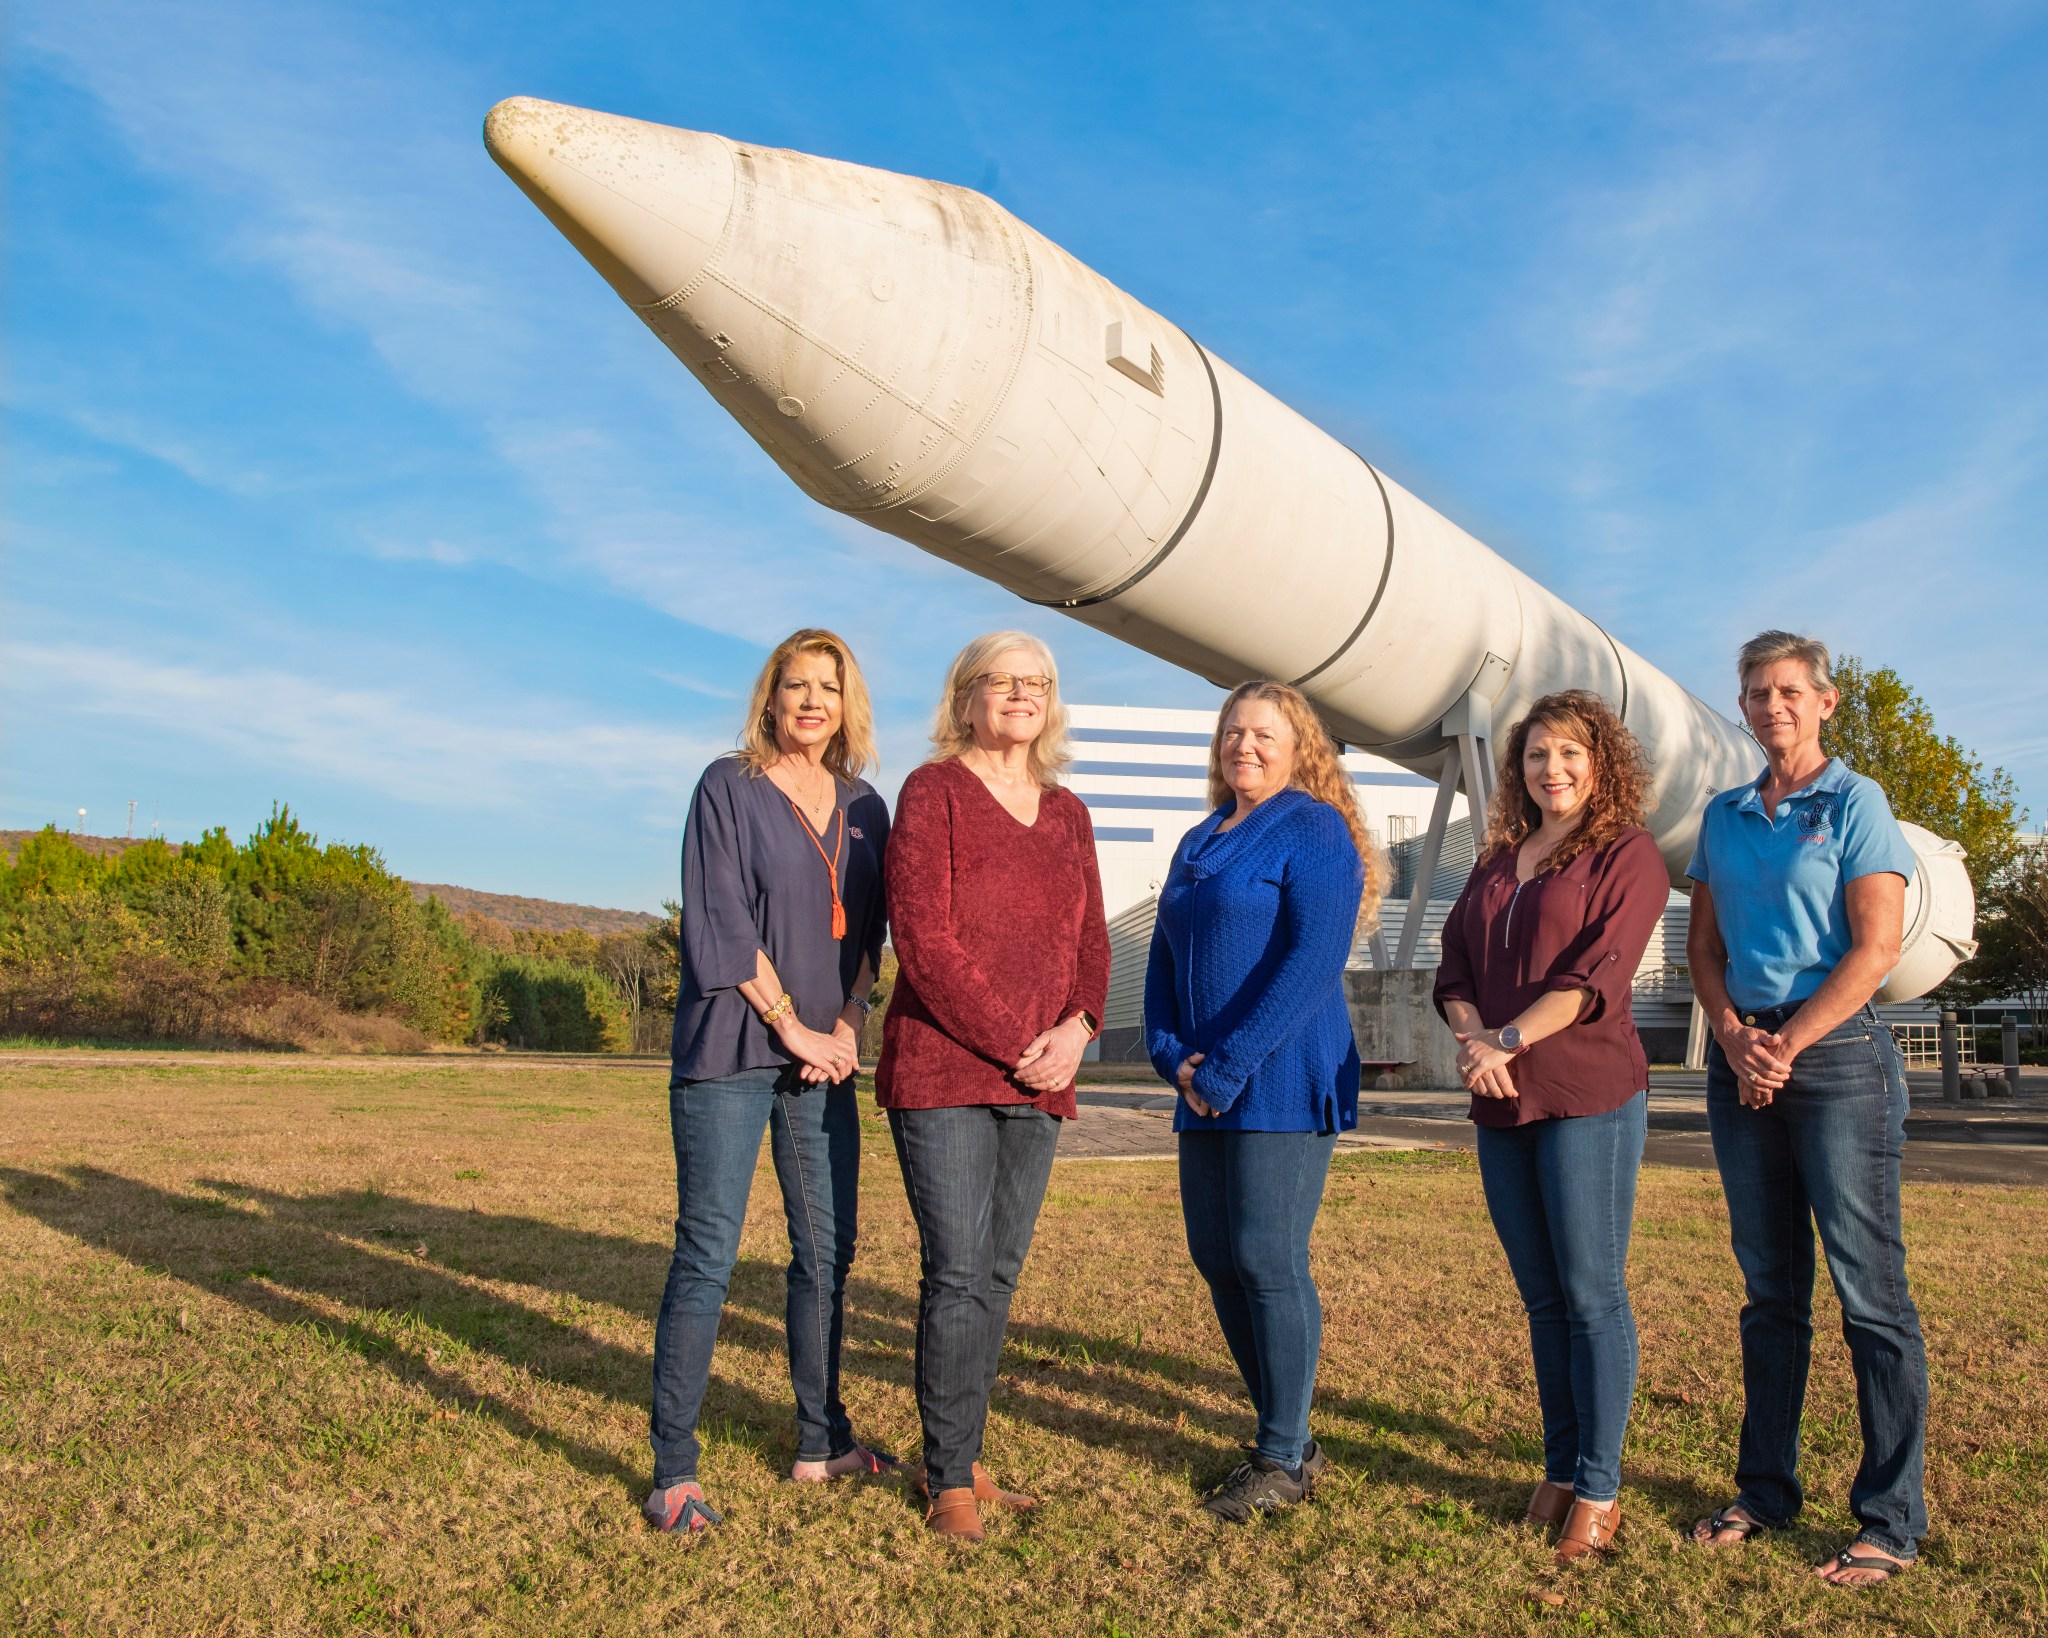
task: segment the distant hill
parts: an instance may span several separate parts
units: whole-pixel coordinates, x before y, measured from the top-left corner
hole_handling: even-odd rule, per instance
[[[636,930],[662,919],[652,913],[578,905],[528,897],[496,894],[449,885],[407,882],[415,899],[422,902],[433,895],[454,915],[479,914],[512,928],[551,932],[578,929],[600,937],[610,933]],[[100,855],[117,855],[144,838],[104,837],[72,833],[70,839],[78,848]],[[23,841],[36,832],[25,830],[0,830],[0,854],[11,865]],[[180,844],[169,843],[174,853]]]
[[[148,838],[105,837],[76,833],[65,833],[76,847],[86,852],[103,856],[117,855]],[[15,860],[23,841],[39,832],[29,830],[0,830],[0,855],[10,866]],[[179,850],[179,843],[168,843],[170,850],[175,853]]]
[[[520,896],[495,894],[448,885],[408,882],[414,898],[422,903],[431,895],[454,915],[483,915],[512,928],[551,932],[578,929],[600,937],[610,933],[638,930],[662,919],[651,913],[580,905]]]

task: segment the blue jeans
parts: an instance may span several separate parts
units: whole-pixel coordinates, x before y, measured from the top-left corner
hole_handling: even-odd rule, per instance
[[[920,1242],[919,1306],[915,1345],[915,1378],[929,1491],[972,1487],[1014,1292],[1035,1231],[1058,1141],[1060,1120],[1032,1106],[1003,1105],[889,1110],[890,1124]]]
[[[1546,1119],[1511,1128],[1477,1128],[1477,1152],[1485,1200],[1527,1315],[1544,1440],[1546,1479],[1594,1502],[1612,1501],[1619,1493],[1621,1452],[1637,1379],[1638,1339],[1624,1277],[1647,1120],[1647,1093],[1640,1093],[1621,1106],[1604,1114]]]
[[[1863,1540],[1901,1558],[1912,1558],[1927,1525],[1922,1484],[1928,1377],[1918,1315],[1907,1288],[1901,1219],[1900,1168],[1908,1095],[1898,1051],[1887,1029],[1867,1007],[1798,1056],[1790,1082],[1762,1110],[1742,1107],[1731,1067],[1717,1042],[1708,1053],[1708,1115],[1746,1293],[1740,1324],[1745,1401],[1736,1476],[1741,1504],[1766,1525],[1784,1525],[1804,1504],[1798,1473],[1801,1416],[1811,1354],[1816,1225],[1839,1301],[1856,1387],[1863,1456],[1848,1498]],[[1754,1015],[1760,1028],[1779,1029],[1789,1008]]]
[[[858,1114],[852,1080],[835,1087],[804,1086],[794,1066],[750,1070],[702,1081],[671,1080],[670,1101],[679,1193],[675,1245],[656,1330],[651,1431],[657,1488],[695,1477],[700,1451],[696,1430],[765,1127],[782,1195],[792,1249],[787,1272],[786,1333],[798,1428],[797,1459],[826,1460],[853,1449],[855,1442],[839,1392],[844,1284],[855,1253],[859,1156]]]
[[[1181,1202],[1189,1253],[1210,1290],[1223,1336],[1250,1394],[1257,1419],[1255,1452],[1290,1469],[1299,1466],[1309,1442],[1309,1415],[1320,1348],[1322,1313],[1309,1265],[1309,1238],[1323,1196],[1335,1132],[1182,1131],[1178,1143]]]

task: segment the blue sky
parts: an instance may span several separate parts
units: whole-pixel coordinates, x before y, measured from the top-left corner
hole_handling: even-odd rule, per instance
[[[2048,807],[2048,596],[2048,9],[2038,4],[1117,6],[475,5],[67,4],[17,7],[9,63],[7,544],[0,656],[0,826],[87,815],[86,828],[191,835],[218,823],[241,835],[281,799],[326,836],[374,842],[409,877],[638,908],[671,894],[682,814],[703,761],[731,743],[741,694],[768,644],[798,622],[842,629],[868,665],[882,719],[886,790],[914,763],[942,663],[979,630],[1023,623],[1058,645],[1070,698],[1203,706],[1210,687],[824,511],[802,498],[487,159],[478,126],[500,96],[530,94],[978,186],[1335,433],[1705,697],[1727,699],[1731,648],[1767,623],[1812,630],[1915,683],[1946,729],[2016,776],[2037,822]]]

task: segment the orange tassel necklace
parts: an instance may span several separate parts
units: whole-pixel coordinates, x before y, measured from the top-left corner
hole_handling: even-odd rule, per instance
[[[845,839],[845,811],[843,807],[835,807],[836,837],[833,853],[827,857],[818,834],[797,802],[785,794],[804,831],[827,868],[831,895],[831,922],[832,936],[836,941],[845,937],[847,924],[845,910],[840,894],[838,873]]]

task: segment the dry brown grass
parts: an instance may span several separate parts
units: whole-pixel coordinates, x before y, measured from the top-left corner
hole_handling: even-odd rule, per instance
[[[928,1539],[894,1484],[819,1492],[776,1482],[794,1452],[780,1338],[781,1214],[764,1171],[715,1366],[704,1477],[728,1524],[694,1543],[641,1528],[649,1342],[673,1200],[660,1069],[515,1060],[355,1060],[78,1053],[0,1056],[0,1628],[38,1632],[1016,1632],[1186,1635],[1211,1632],[2017,1633],[2048,1628],[2048,1539],[2040,1515],[2048,1453],[2048,1242],[2041,1191],[1921,1188],[1910,1194],[1912,1264],[1932,1351],[1931,1534],[1922,1568],[1878,1593],[1831,1593],[1805,1573],[1849,1528],[1842,1501],[1857,1445],[1846,1363],[1827,1308],[1808,1419],[1813,1507],[1797,1532],[1714,1556],[1680,1546],[1677,1528],[1725,1496],[1736,1419],[1735,1280],[1712,1179],[1673,1170],[1645,1173],[1633,1271],[1645,1361],[1623,1499],[1631,1525],[1615,1562],[1563,1578],[1513,1525],[1537,1468],[1531,1388],[1518,1312],[1469,1167],[1454,1157],[1347,1157],[1334,1171],[1317,1245],[1329,1325],[1315,1425],[1339,1467],[1315,1505],[1259,1528],[1223,1532],[1194,1510],[1197,1484],[1228,1466],[1250,1420],[1181,1240],[1170,1164],[1060,1165],[1020,1296],[988,1441],[991,1467],[1048,1498],[1038,1516],[997,1521],[980,1552],[959,1555]],[[915,1247],[883,1131],[871,1121],[863,1241],[852,1292],[846,1393],[860,1431],[899,1452],[916,1442],[909,1366]]]

